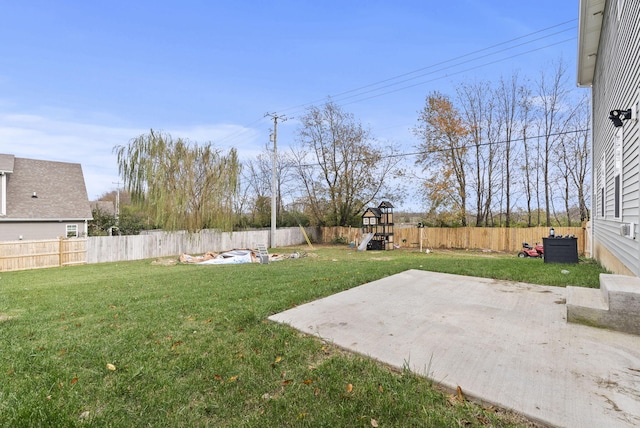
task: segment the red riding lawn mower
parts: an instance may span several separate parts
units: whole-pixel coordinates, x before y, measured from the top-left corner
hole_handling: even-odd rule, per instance
[[[522,242],[522,250],[518,254],[518,258],[525,258],[529,257],[542,258],[544,255],[544,249],[542,244],[536,243],[534,248],[526,242]]]

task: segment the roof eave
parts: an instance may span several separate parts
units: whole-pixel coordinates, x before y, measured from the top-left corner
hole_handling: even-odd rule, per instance
[[[0,222],[59,222],[57,223],[63,222],[67,222],[90,221],[94,219],[92,217],[86,218],[26,218],[10,218],[4,216],[0,216]]]
[[[580,87],[589,87],[592,85],[598,51],[602,21],[606,0],[580,0],[579,21],[578,48],[577,75],[577,85]]]

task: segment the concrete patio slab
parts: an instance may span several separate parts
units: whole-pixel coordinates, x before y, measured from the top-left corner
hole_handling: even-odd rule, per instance
[[[271,316],[270,320],[288,324],[301,331],[318,336],[341,347],[370,357],[398,368],[406,367],[453,390],[460,386],[467,397],[515,411],[544,424],[566,427],[613,427],[640,426],[640,337],[566,322],[565,289],[561,288],[413,270],[408,270]]]

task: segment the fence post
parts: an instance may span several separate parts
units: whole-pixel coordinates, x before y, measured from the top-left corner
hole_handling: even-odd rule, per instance
[[[61,236],[59,239],[59,266],[63,266],[63,239]]]

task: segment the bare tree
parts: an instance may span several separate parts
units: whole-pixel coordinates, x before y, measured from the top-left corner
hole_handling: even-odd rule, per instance
[[[345,226],[351,223],[367,204],[388,190],[394,170],[399,158],[392,156],[385,156],[379,144],[372,138],[369,130],[362,127],[352,114],[347,113],[334,103],[328,102],[322,107],[311,107],[301,119],[301,124],[296,135],[300,146],[291,150],[297,175],[306,195],[311,216],[316,224]]]
[[[247,183],[249,192],[253,203],[252,212],[256,225],[267,226],[270,224],[270,203],[271,199],[273,174],[272,173],[274,167],[273,160],[273,148],[271,144],[266,143],[263,151],[253,160],[247,162],[243,171],[243,175],[244,179]],[[289,154],[280,150],[277,154],[276,165],[276,216],[279,220],[284,209],[283,198],[283,193],[287,193],[292,190],[284,184],[292,179],[293,165]]]
[[[468,136],[472,149],[473,162],[469,165],[471,171],[473,195],[469,195],[476,201],[476,226],[488,225],[494,189],[494,184],[496,145],[496,128],[497,122],[493,120],[494,110],[494,104],[492,100],[492,91],[489,82],[476,82],[471,84],[463,84],[458,87],[457,92],[463,115],[469,131]]]
[[[517,112],[516,119],[520,124],[518,131],[518,138],[521,142],[519,146],[522,152],[522,155],[514,166],[518,167],[517,173],[512,174],[516,177],[516,182],[521,184],[526,204],[526,211],[527,227],[533,226],[533,211],[532,202],[534,198],[534,184],[533,180],[536,164],[534,154],[534,148],[530,138],[530,123],[532,115],[532,108],[531,91],[529,87],[524,84],[518,87],[517,106]]]
[[[512,194],[511,182],[512,178],[512,158],[515,149],[513,143],[514,136],[520,126],[525,128],[526,124],[519,124],[518,110],[524,106],[520,97],[524,91],[520,86],[518,72],[512,74],[511,79],[507,80],[501,77],[499,86],[495,93],[498,106],[498,110],[499,122],[502,123],[504,150],[504,173],[503,177],[504,181],[505,199],[505,226],[510,228],[511,222]]]
[[[575,105],[575,109],[569,117],[563,132],[554,148],[554,156],[558,171],[564,190],[563,197],[568,225],[572,224],[571,213],[573,204],[578,206],[580,221],[588,219],[588,213],[586,197],[588,190],[587,178],[590,170],[589,165],[590,150],[589,143],[589,100],[585,94]]]
[[[539,116],[543,142],[541,155],[542,159],[544,191],[545,201],[546,225],[551,225],[550,204],[550,164],[551,149],[553,144],[557,139],[558,132],[567,121],[566,112],[568,97],[566,69],[561,59],[554,66],[553,76],[549,76],[544,70],[540,72],[539,78],[536,83],[537,95],[539,106]]]

